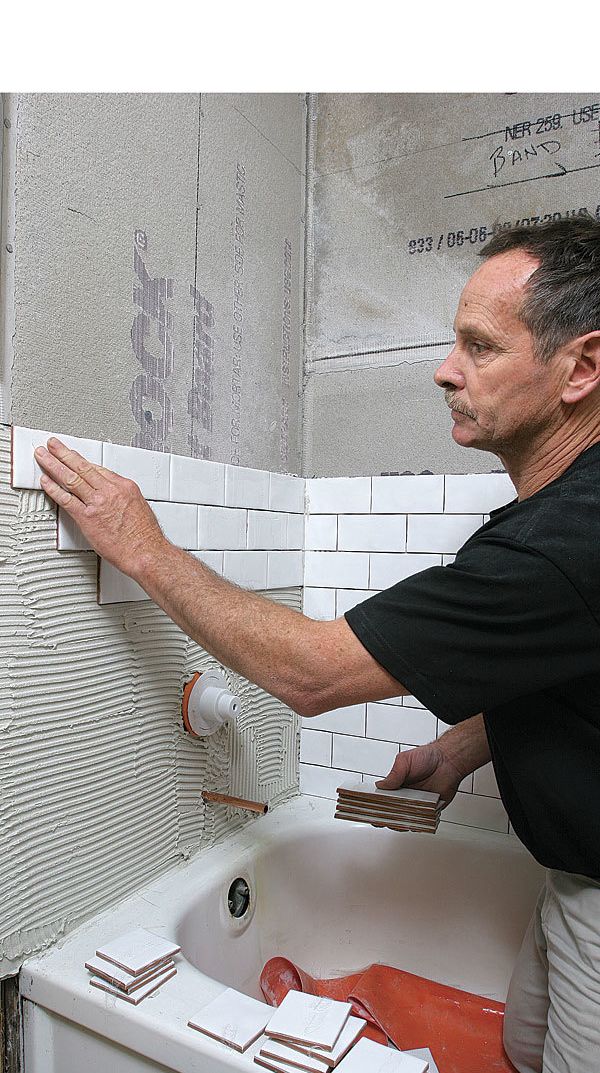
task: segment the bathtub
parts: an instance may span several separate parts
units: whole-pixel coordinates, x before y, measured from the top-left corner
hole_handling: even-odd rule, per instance
[[[317,976],[331,976],[353,971],[378,960],[491,998],[504,999],[511,969],[542,879],[542,871],[514,837],[442,823],[437,834],[403,834],[333,819],[333,802],[300,796],[247,825],[240,833],[164,874],[128,899],[84,924],[46,953],[27,960],[20,975],[23,1001],[25,1073],[145,1073],[176,1070],[180,1073],[214,1073],[255,1068],[251,1051],[242,1056],[186,1027],[188,1019],[229,985],[259,998],[258,978],[265,960],[283,954]],[[181,943],[177,975],[136,1008],[90,986],[84,963],[100,943],[140,925]],[[228,892],[234,879],[245,880],[250,898],[244,915],[234,919],[228,909]]]

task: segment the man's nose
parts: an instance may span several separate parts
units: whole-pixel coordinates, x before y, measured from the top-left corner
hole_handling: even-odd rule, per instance
[[[463,388],[465,385],[465,378],[459,366],[456,353],[456,348],[454,348],[434,373],[434,381],[436,385],[444,389],[453,388]]]

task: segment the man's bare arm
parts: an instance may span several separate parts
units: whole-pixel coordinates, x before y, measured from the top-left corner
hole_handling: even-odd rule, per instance
[[[365,650],[344,619],[320,623],[262,596],[239,588],[218,576],[187,553],[173,546],[165,537],[136,484],[88,461],[53,438],[48,449],[36,450],[36,458],[46,473],[42,478],[42,488],[72,517],[92,546],[113,565],[138,581],[148,594],[186,633],[221,662],[280,699],[302,715],[314,715],[349,704],[403,695],[408,692]]]

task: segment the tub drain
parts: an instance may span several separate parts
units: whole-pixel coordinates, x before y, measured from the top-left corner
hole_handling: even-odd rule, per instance
[[[244,916],[248,909],[250,901],[250,889],[246,881],[242,878],[238,877],[231,883],[228,893],[228,906],[231,916],[238,919]]]

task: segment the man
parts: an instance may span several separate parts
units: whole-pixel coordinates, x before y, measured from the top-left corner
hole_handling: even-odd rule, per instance
[[[135,484],[88,462],[53,439],[35,455],[46,472],[42,487],[74,520],[99,553],[136,580],[188,635],[224,663],[309,717],[348,704],[411,693],[452,728],[438,742],[399,755],[383,786],[415,785],[437,790],[449,802],[463,777],[492,758],[501,792],[515,831],[549,873],[511,981],[505,1021],[505,1046],[519,1073],[589,1073],[600,1068],[600,702],[600,262],[600,223],[583,217],[498,234],[482,252],[484,260],[462,292],[455,323],[456,345],[434,376],[452,411],[454,441],[498,454],[518,491],[518,499],[499,511],[464,545],[451,566],[431,568],[362,603],[335,622],[317,622],[226,582],[166,540]]]

